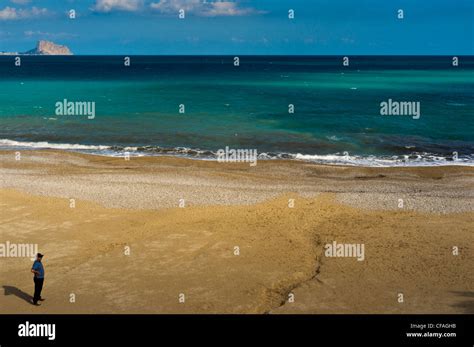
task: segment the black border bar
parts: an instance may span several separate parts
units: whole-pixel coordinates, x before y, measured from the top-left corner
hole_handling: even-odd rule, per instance
[[[423,346],[427,345],[450,346],[474,346],[474,332],[473,315],[326,315],[130,315],[126,314],[108,315],[97,314],[83,315],[25,315],[0,315],[0,347],[31,345],[71,346],[79,344],[84,345],[126,345],[130,346],[143,345],[174,345],[204,343],[216,343],[220,345],[238,344],[244,346],[260,341],[266,345],[273,343],[290,345],[303,344],[317,346],[339,345],[343,343],[348,346],[365,345],[372,343],[381,346]],[[55,340],[50,340],[46,337],[18,337],[19,325],[27,322],[37,324],[55,324]],[[406,333],[456,333],[455,337],[436,337],[432,336],[410,337]],[[423,331],[418,327],[425,325]]]

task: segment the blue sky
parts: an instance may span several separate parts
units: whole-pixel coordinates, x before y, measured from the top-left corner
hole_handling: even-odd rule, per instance
[[[0,51],[25,51],[33,48],[37,40],[43,39],[66,45],[76,54],[252,54],[311,55],[332,54],[336,55],[381,54],[474,55],[474,0],[238,0],[234,1],[190,0],[0,0]],[[68,12],[71,8],[76,11],[76,19],[68,19]],[[185,19],[178,19],[178,9],[185,9]],[[288,19],[288,9],[295,10],[295,19]],[[397,19],[397,12],[401,8],[404,12],[404,19]]]

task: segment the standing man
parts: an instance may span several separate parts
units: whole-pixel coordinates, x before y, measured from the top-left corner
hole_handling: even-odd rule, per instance
[[[44,268],[42,262],[43,254],[39,253],[38,252],[35,262],[34,262],[32,267],[31,272],[34,273],[34,280],[35,288],[33,300],[33,304],[37,306],[39,306],[38,301],[43,301],[45,300],[41,298],[41,293],[43,285],[44,279]]]

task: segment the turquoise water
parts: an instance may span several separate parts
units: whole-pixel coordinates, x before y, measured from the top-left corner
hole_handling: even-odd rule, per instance
[[[32,57],[23,57],[21,68],[13,65],[13,57],[0,57],[0,147],[4,149],[21,148],[60,148],[109,155],[121,155],[126,151],[134,155],[185,155],[200,158],[213,158],[216,151],[227,146],[238,149],[257,149],[260,159],[284,157],[322,162],[367,165],[426,165],[474,163],[474,57],[461,57],[459,67],[451,67],[451,57],[352,57],[350,67],[342,66],[341,57],[240,57],[240,67],[233,66],[233,57],[132,57],[131,67],[124,67],[122,57]],[[421,113],[418,120],[411,115],[380,115],[380,103],[389,100],[419,102]],[[57,115],[55,103],[62,100],[95,102],[95,119],[90,119],[85,115]],[[294,114],[288,112],[288,104],[294,104]],[[185,113],[179,113],[179,104],[185,105]],[[459,158],[453,161],[453,152],[457,152]]]

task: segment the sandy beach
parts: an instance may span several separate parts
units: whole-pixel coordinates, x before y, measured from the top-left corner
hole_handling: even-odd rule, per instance
[[[36,243],[43,254],[46,276],[43,294],[46,300],[39,308],[28,303],[33,290],[30,258],[0,257],[0,313],[391,313],[474,313],[474,277],[473,272],[474,168],[457,166],[405,168],[373,168],[317,165],[305,162],[276,160],[260,161],[254,168],[244,163],[228,163],[167,157],[114,158],[59,151],[21,151],[21,160],[16,160],[14,151],[0,151],[0,243]],[[324,246],[333,242],[365,244],[364,261],[351,257],[326,257]]]

